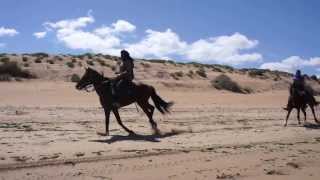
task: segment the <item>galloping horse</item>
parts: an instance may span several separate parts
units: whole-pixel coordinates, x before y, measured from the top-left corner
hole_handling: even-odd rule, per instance
[[[306,109],[309,104],[309,108],[310,107],[316,123],[320,123],[317,119],[317,116],[316,118],[314,107],[316,107],[319,103],[312,100],[312,98],[307,96],[311,94],[305,95],[299,95],[299,93],[291,93],[289,97],[289,99],[287,107],[288,108],[284,109],[288,111],[287,114],[284,126],[287,126],[287,122],[289,117],[292,110],[292,109],[296,108],[297,110],[297,114],[298,124],[300,124],[300,110],[303,112],[304,116],[304,120],[306,123]],[[289,88],[292,89],[292,87]]]
[[[135,134],[132,130],[128,129],[122,122],[118,110],[118,108],[129,105],[136,102],[142,109],[147,116],[152,128],[156,133],[160,133],[156,123],[153,119],[154,106],[150,105],[148,101],[150,97],[153,101],[156,107],[162,114],[169,113],[169,109],[173,104],[173,102],[166,102],[157,94],[155,90],[152,86],[141,83],[133,85],[132,91],[131,95],[124,95],[118,98],[118,101],[119,107],[113,106],[112,97],[112,79],[107,78],[100,74],[96,71],[91,68],[87,68],[85,73],[76,86],[76,89],[81,90],[85,89],[89,86],[93,85],[94,88],[99,97],[100,102],[104,110],[105,114],[105,129],[106,133],[100,135],[109,135],[109,124],[110,112],[112,111],[116,118],[119,125],[126,131],[131,135]]]

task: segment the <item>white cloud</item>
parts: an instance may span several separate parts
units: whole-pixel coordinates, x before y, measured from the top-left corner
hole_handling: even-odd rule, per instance
[[[113,27],[115,32],[131,32],[135,30],[137,28],[134,25],[124,20],[118,20],[117,22],[112,24],[112,28]]]
[[[0,27],[0,37],[5,36],[14,36],[20,33],[15,29],[11,28]]]
[[[62,20],[55,22],[46,22],[43,24],[46,30],[45,33],[52,31],[56,33],[57,39],[61,42],[67,47],[73,49],[89,50],[98,53],[107,53],[113,55],[118,55],[120,51],[121,43],[121,38],[123,34],[133,32],[136,28],[134,25],[124,20],[119,20],[109,26],[102,26],[91,31],[86,31],[85,28],[90,24],[94,23],[95,21],[94,17],[89,12],[87,16],[81,17],[74,19],[68,19]],[[36,34],[41,36],[43,34]]]
[[[131,44],[126,44],[125,47],[128,51],[132,53],[133,56],[138,57],[144,58],[151,57],[161,58],[162,57],[170,57],[170,55],[181,54],[187,46],[186,42],[180,40],[179,36],[170,29],[165,30],[167,31],[162,32],[154,31],[149,29],[147,31],[146,30],[147,36],[143,38],[140,42]]]
[[[42,32],[36,32],[32,34],[37,38],[40,39],[45,37],[47,33],[46,31]]]
[[[50,22],[45,22],[44,25],[49,29],[57,29],[72,30],[81,29],[79,28],[85,27],[89,24],[94,22],[95,21],[93,17],[91,15],[87,15],[89,16],[81,17],[76,19],[72,19],[62,20],[54,23]]]
[[[304,67],[311,67],[320,68],[320,57],[315,57],[308,59],[304,59],[298,56],[291,56],[287,58],[282,60],[279,62],[273,62],[265,63],[260,66],[260,68],[264,69],[277,70],[289,72],[291,72],[291,73],[297,70],[297,69],[301,69]]]
[[[191,44],[185,52],[187,58],[193,60],[197,60],[203,62],[214,62],[226,64],[231,64],[235,65],[248,62],[253,62],[257,61],[262,60],[262,55],[258,53],[245,53],[243,54],[239,52],[242,50],[246,50],[254,48],[258,45],[258,40],[250,40],[245,36],[239,33],[236,33],[230,36],[222,36],[210,38],[206,40],[201,39]]]
[[[129,43],[124,41],[125,38],[136,29],[136,26],[124,20],[119,20],[108,26],[102,26],[90,31],[86,30],[87,26],[95,22],[94,17],[89,14],[86,16],[73,19],[68,19],[55,22],[48,22],[44,23],[47,32],[52,31],[56,33],[56,38],[67,47],[73,49],[89,50],[98,53],[107,53],[113,55],[119,55],[120,49],[126,49],[131,53],[133,57],[142,58],[159,58],[174,59],[170,57],[178,57],[189,60],[210,63],[218,63],[238,65],[243,63],[260,61],[262,59],[262,55],[254,52],[250,53],[245,51],[251,50],[257,46],[259,42],[256,40],[252,40],[239,33],[234,33],[233,35],[225,36],[212,37],[208,39],[201,39],[191,43],[187,43],[180,38],[178,34],[170,29],[163,31],[157,31],[149,29],[145,31],[146,35],[137,42]]]

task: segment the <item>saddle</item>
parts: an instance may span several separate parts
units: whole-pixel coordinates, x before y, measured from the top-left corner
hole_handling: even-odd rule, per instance
[[[133,95],[133,92],[135,84],[131,81],[121,80],[117,81],[112,82],[111,89],[112,87],[112,95],[117,98],[123,96],[129,96]]]

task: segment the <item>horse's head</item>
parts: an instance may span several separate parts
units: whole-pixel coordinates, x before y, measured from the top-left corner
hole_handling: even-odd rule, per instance
[[[103,81],[103,76],[96,71],[91,68],[86,68],[85,74],[84,74],[80,80],[76,85],[76,89],[81,90],[89,86],[90,85],[94,85],[92,84],[98,83],[102,81]]]

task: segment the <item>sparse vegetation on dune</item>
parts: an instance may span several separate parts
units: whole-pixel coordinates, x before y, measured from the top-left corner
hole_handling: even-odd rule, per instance
[[[86,61],[88,65],[94,66],[95,65],[93,61],[89,60],[87,61]]]
[[[42,63],[42,58],[40,57],[38,58],[37,58],[33,61],[36,63]]]
[[[208,85],[209,82],[213,85],[214,80],[210,81],[209,77],[217,76],[217,73],[222,73],[230,77],[235,77],[239,78],[239,90],[234,89],[229,91],[246,93],[266,91],[273,89],[281,90],[287,88],[292,78],[292,74],[285,72],[262,69],[251,68],[243,69],[236,69],[228,65],[210,64],[204,64],[197,62],[176,62],[171,60],[151,59],[153,60],[137,59],[135,62],[135,73],[137,78],[164,79],[169,81],[178,80],[181,82],[174,82],[181,85],[182,84],[188,84],[188,81],[192,81],[200,87],[204,84]],[[118,70],[114,61],[118,61],[121,57],[101,54],[86,53],[78,55],[63,54],[51,55],[40,52],[41,53],[21,54],[14,55],[4,53],[0,54],[0,65],[11,62],[15,62],[25,70],[41,75],[39,78],[48,79],[54,79],[58,73],[60,78],[64,76],[63,80],[70,81],[71,75],[68,69],[75,73],[79,74],[82,66],[100,69],[110,68],[113,71]],[[304,76],[311,85],[320,84],[320,81],[317,76]],[[2,74],[2,80],[14,79],[15,77],[9,74]],[[253,86],[254,82],[257,82],[257,86]],[[263,82],[264,80],[268,80],[268,82]],[[223,87],[218,86],[217,85],[218,89]],[[198,82],[193,81],[202,80]],[[51,74],[53,72],[56,74]]]
[[[72,74],[70,80],[72,81],[70,82],[75,82],[76,83],[80,81],[80,76],[76,74]]]
[[[70,68],[74,68],[75,66],[73,62],[66,62],[66,65]]]
[[[29,79],[34,78],[36,77],[29,72],[30,71],[23,70],[18,66],[17,62],[6,62],[0,65],[0,76],[2,76],[1,80],[8,80],[8,81],[12,78],[10,77],[20,78],[24,78]]]
[[[176,80],[178,80],[184,76],[184,73],[181,71],[176,72],[170,73],[170,76]]]
[[[235,82],[228,76],[224,74],[218,75],[215,79],[211,80],[211,85],[215,88],[219,90],[226,90],[238,93],[248,93],[252,92],[252,90],[248,88],[243,89]]]
[[[198,75],[204,78],[207,78],[207,74],[204,68],[202,67],[200,68],[195,72],[198,74]]]
[[[2,57],[1,59],[0,57],[0,62],[5,63],[9,62],[11,60],[7,57]]]

